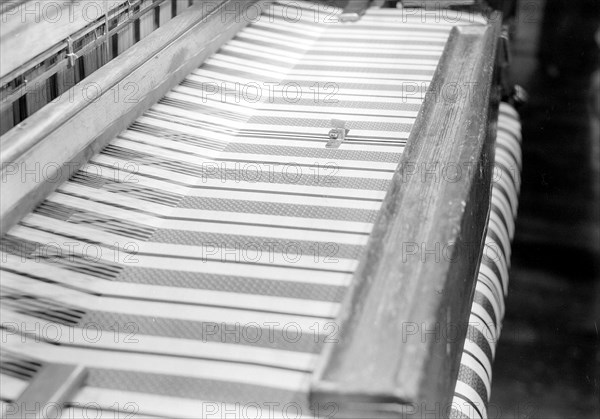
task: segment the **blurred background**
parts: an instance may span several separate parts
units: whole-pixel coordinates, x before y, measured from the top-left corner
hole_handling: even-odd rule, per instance
[[[515,35],[512,42],[513,59],[512,68],[514,81],[529,91],[529,102],[520,109],[523,125],[523,184],[512,261],[511,280],[503,332],[496,354],[489,418],[600,418],[600,280],[598,275],[600,258],[600,62],[600,0],[520,0]]]

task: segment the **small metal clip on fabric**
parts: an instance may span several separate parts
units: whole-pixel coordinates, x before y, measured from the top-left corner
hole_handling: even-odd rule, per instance
[[[349,131],[345,126],[346,122],[342,120],[332,119],[331,122],[334,128],[329,131],[329,140],[326,145],[326,148],[338,148],[345,139],[346,136]]]

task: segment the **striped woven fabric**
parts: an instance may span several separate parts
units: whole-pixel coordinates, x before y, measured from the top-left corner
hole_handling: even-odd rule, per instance
[[[336,341],[338,308],[355,270],[452,26],[481,23],[481,17],[463,15],[464,23],[390,9],[370,10],[357,24],[336,24],[340,10],[303,1],[277,2],[165,96],[3,237],[1,298],[3,356],[0,397],[7,412],[44,363],[82,364],[88,369],[87,380],[62,413],[64,417],[79,417],[89,410],[99,417],[134,414],[173,417],[295,417],[332,416],[332,405],[320,410],[308,404],[307,393],[310,377],[323,345]],[[349,133],[338,148],[326,148],[334,120],[342,121]]]
[[[508,288],[508,273],[510,265],[511,243],[514,235],[520,185],[521,161],[521,131],[518,113],[509,104],[501,103],[496,142],[494,182],[492,192],[492,206],[488,227],[484,252],[479,272],[474,299],[469,320],[468,332],[463,351],[452,407],[451,418],[486,418],[492,380],[492,366],[504,315],[504,301]]]

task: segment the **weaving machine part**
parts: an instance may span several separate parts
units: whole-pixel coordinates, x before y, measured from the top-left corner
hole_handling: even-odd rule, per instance
[[[261,18],[251,23],[148,110],[2,238],[2,319],[14,327],[2,329],[3,356],[12,359],[0,371],[2,409],[19,395],[43,363],[84,365],[87,369],[86,382],[67,403],[62,417],[75,417],[90,407],[102,417],[133,413],[143,416],[190,417],[231,414],[243,417],[319,417],[332,417],[336,406],[315,406],[308,400],[309,380],[324,346],[337,342],[339,307],[355,272],[452,27],[485,23],[481,16],[466,14],[458,24],[404,15],[393,9],[371,9],[353,26],[316,22],[310,2],[275,2]],[[508,260],[516,207],[516,191],[502,192],[496,185],[488,239],[501,246]],[[487,278],[482,270],[475,300],[490,299],[498,334],[507,279]],[[332,119],[344,121],[347,134],[336,148],[326,148]],[[463,388],[470,355],[463,355],[457,395]],[[282,15],[294,9],[300,18],[292,23]],[[497,166],[508,153],[497,151]],[[333,9],[332,20],[343,10]]]

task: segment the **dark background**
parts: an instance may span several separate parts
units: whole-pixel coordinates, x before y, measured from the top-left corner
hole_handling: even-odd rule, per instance
[[[600,84],[600,73],[596,74],[596,88],[592,87],[594,74],[599,68],[599,46],[593,37],[600,28],[600,0],[520,0],[515,36],[512,42],[513,59],[512,68],[514,81],[527,89],[530,101],[522,108],[524,165],[521,197],[513,255],[506,317],[502,336],[496,354],[491,402],[489,412],[490,418],[600,418],[600,361],[599,340],[600,318],[600,282],[598,274],[600,255],[600,187],[599,118],[594,133],[594,116],[600,118],[597,88]]]

